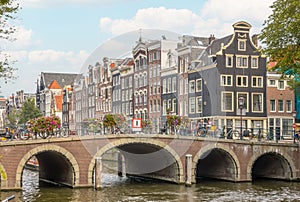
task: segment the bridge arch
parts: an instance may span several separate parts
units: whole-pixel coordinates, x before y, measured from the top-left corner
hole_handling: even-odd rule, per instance
[[[33,156],[37,156],[42,153],[49,152],[55,152],[69,162],[73,169],[73,173],[72,176],[74,176],[72,187],[76,187],[80,185],[79,178],[79,166],[75,158],[70,152],[63,148],[59,146],[55,145],[42,145],[30,150],[23,156],[18,165],[16,175],[16,187],[21,187],[22,183],[22,176],[23,170],[27,161]]]
[[[7,183],[6,185],[7,181],[7,174],[5,169],[3,165],[0,163],[0,183],[1,187],[0,189],[3,188],[7,187]]]
[[[260,150],[253,152],[253,156],[250,159],[247,166],[247,176],[248,180],[253,178],[253,174],[255,174],[259,177],[277,179],[288,180],[292,180],[297,178],[296,176],[297,170],[295,165],[292,159],[288,154],[284,153],[283,153],[277,149],[271,149],[267,150],[263,150],[265,151]],[[263,172],[260,172],[261,169],[263,169]],[[273,163],[268,163],[268,162],[272,162]],[[261,174],[264,173],[263,175]]]
[[[221,173],[220,175],[216,174],[213,176],[207,176],[213,178],[226,180],[233,181],[239,181],[241,172],[240,165],[240,163],[236,154],[229,148],[230,147],[223,144],[213,143],[214,144],[209,144],[201,148],[196,154],[193,159],[192,168],[192,177],[193,183],[196,183],[196,177],[198,166],[199,160],[204,159],[207,157],[216,158],[218,158],[218,154],[222,153],[222,159],[224,159],[227,164],[225,165],[220,165],[224,167],[224,169],[219,169],[226,172],[226,168],[228,173]],[[208,163],[210,162],[205,162]],[[231,168],[230,166],[231,163]]]
[[[165,150],[172,156],[177,164],[178,168],[178,177],[179,175],[178,183],[184,183],[184,171],[182,162],[180,158],[180,157],[175,150],[165,143],[161,141],[152,139],[150,142],[149,139],[141,139],[137,140],[131,139],[120,139],[115,141],[114,141],[109,144],[106,145],[97,152],[92,159],[89,166],[88,173],[88,184],[93,184],[92,180],[93,178],[93,174],[95,163],[97,157],[100,157],[108,151],[114,148],[129,144],[143,144],[156,146]]]

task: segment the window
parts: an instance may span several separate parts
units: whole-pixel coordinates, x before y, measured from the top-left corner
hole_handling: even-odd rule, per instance
[[[185,94],[189,93],[188,92],[189,87],[188,78],[185,78]]]
[[[248,87],[248,77],[246,76],[237,76],[236,79],[236,86],[241,87]]]
[[[241,97],[245,98],[244,99],[244,102],[243,109],[247,111],[245,112],[248,112],[248,93],[240,92],[238,92],[237,95],[237,103],[239,103],[238,99]],[[237,104],[237,109],[239,109],[239,104]]]
[[[284,81],[278,81],[278,89],[280,90],[284,90],[285,89],[285,85]]]
[[[196,82],[196,92],[201,92],[202,90],[202,79],[197,79]]]
[[[167,101],[165,100],[163,100],[163,110],[162,108],[163,112],[163,115],[166,115],[167,105]]]
[[[253,93],[252,96],[252,111],[255,112],[263,112],[263,94],[261,93]]]
[[[252,57],[251,60],[251,67],[254,68],[258,68],[258,57]]]
[[[275,86],[276,85],[276,81],[272,79],[270,80],[269,81],[269,86]]]
[[[152,104],[152,100],[150,100],[149,110],[151,114],[152,111],[152,106],[153,108]]]
[[[171,110],[172,104],[172,100],[170,98],[168,101],[168,108],[166,108]]]
[[[257,76],[253,76],[252,79],[252,87],[263,87],[263,77]]]
[[[219,85],[224,86],[232,86],[232,75],[221,75],[221,84]]]
[[[238,50],[241,51],[245,51],[246,49],[246,41],[244,40],[238,40]]]
[[[189,100],[189,106],[190,110],[188,111],[192,114],[195,113],[195,97],[190,97]]]
[[[275,112],[276,110],[276,101],[274,100],[270,100],[270,112]]]
[[[278,112],[284,112],[284,101],[282,100],[278,100]]]
[[[172,104],[172,111],[176,113],[177,111],[177,109],[176,106],[177,108],[176,103],[176,99],[173,99]]]
[[[292,105],[291,100],[286,100],[286,112],[291,112],[292,110]]]
[[[246,56],[238,56],[236,60],[237,60],[237,62],[236,67],[239,68],[247,68],[248,66],[248,57]]]
[[[222,102],[221,100],[222,111],[233,111],[233,92],[222,92]]]
[[[195,91],[195,81],[193,80],[189,82],[189,93],[194,93]]]
[[[163,94],[166,93],[167,90],[166,89],[167,85],[166,87],[167,83],[166,85],[166,79],[163,79]]]
[[[202,97],[197,97],[196,100],[196,113],[202,113]]]
[[[226,55],[226,67],[233,67],[233,56],[231,55]]]
[[[153,112],[156,112],[157,108],[157,103],[155,99],[154,101]]]
[[[177,81],[176,83],[176,77],[173,77],[172,80],[172,91],[175,92],[178,90],[176,88],[177,84],[176,86]]]
[[[171,78],[168,78],[168,83],[167,92],[170,93],[171,93],[172,83],[171,82]]]

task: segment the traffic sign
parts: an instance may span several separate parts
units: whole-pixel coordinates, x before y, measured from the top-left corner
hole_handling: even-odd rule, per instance
[[[142,127],[142,119],[138,118],[133,118],[132,121],[132,130],[135,131],[141,131]]]

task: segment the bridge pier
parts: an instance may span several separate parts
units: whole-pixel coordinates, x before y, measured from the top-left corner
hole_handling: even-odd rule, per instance
[[[101,184],[102,168],[102,161],[101,157],[97,157],[96,159],[95,166],[95,180],[94,187],[97,191],[98,190],[101,188]]]
[[[118,176],[123,177],[127,176],[126,175],[126,168],[125,159],[124,155],[120,152],[118,154]]]
[[[186,157],[186,178],[185,185],[187,186],[191,186],[192,184],[192,156],[191,154],[187,154]]]

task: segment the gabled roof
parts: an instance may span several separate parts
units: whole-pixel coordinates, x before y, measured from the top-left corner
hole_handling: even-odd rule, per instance
[[[211,44],[208,48],[211,55],[215,55],[219,50],[220,52],[222,42],[224,45],[225,46],[229,43],[233,36],[233,34],[222,38],[213,40]]]
[[[56,80],[53,80],[48,87],[50,89],[61,89],[61,87]]]
[[[44,88],[49,86],[55,79],[56,81],[59,85],[60,86],[72,85],[73,84],[76,77],[79,76],[80,76],[80,74],[68,73],[55,73],[45,72],[41,72],[41,84]],[[43,90],[42,88],[41,90]]]

